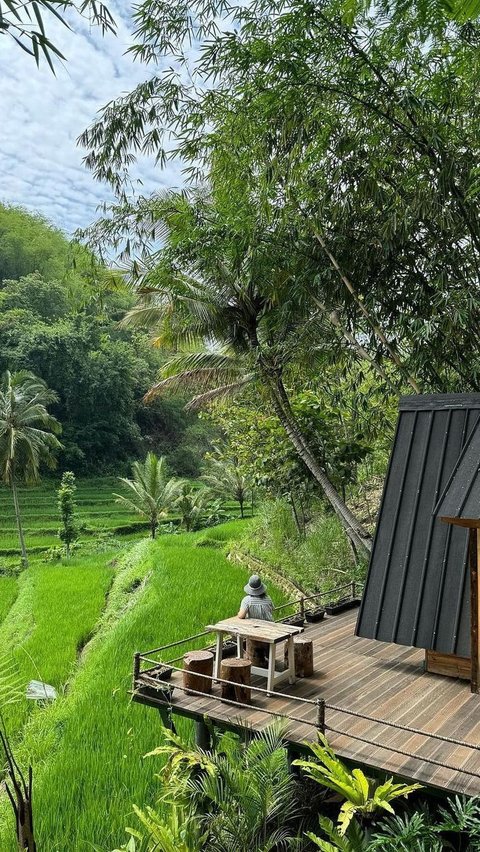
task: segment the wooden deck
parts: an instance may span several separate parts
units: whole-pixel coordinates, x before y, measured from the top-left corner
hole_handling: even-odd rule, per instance
[[[292,686],[283,685],[279,696],[252,693],[252,707],[240,708],[220,700],[220,686],[214,685],[212,696],[192,696],[175,687],[171,701],[172,711],[198,720],[206,714],[215,725],[233,727],[246,725],[259,731],[273,719],[263,709],[290,717],[286,738],[293,743],[316,740],[317,709],[313,704],[296,702],[295,697],[326,700],[326,733],[330,743],[338,754],[351,761],[445,789],[472,795],[480,793],[480,696],[471,694],[468,682],[424,672],[424,651],[353,636],[357,610],[351,610],[305,628],[305,636],[314,639],[314,677],[298,681]],[[135,683],[134,700],[153,706],[163,706],[147,687],[140,674]],[[181,673],[174,673],[171,685],[181,685]],[[265,686],[265,680],[254,678],[254,685]],[[448,739],[435,738],[432,734]],[[450,740],[462,741],[461,745]]]

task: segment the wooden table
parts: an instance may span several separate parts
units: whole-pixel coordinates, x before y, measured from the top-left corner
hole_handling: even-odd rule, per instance
[[[220,678],[224,634],[229,634],[237,637],[237,654],[239,658],[243,657],[243,639],[248,638],[257,640],[268,644],[269,648],[268,668],[252,666],[252,673],[267,678],[267,692],[273,692],[276,683],[288,679],[290,684],[295,683],[294,636],[304,631],[302,627],[294,626],[257,619],[241,619],[237,617],[232,617],[223,620],[213,625],[207,625],[206,630],[216,633],[216,651],[214,673],[215,680]],[[288,665],[284,672],[275,672],[275,656],[276,646],[282,642],[287,642],[288,656],[287,654]]]

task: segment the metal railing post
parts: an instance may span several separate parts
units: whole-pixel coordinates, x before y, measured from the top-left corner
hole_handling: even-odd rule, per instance
[[[299,600],[299,604],[300,612],[301,617],[304,618],[305,614],[305,600],[303,596],[301,596]]]
[[[351,584],[351,595],[352,599],[356,597],[356,586],[355,581],[352,581]]]
[[[323,735],[325,732],[325,699],[317,699],[317,727]]]
[[[135,692],[136,687],[136,683],[139,677],[140,671],[140,658],[141,656],[140,652],[135,652],[134,656],[133,667],[133,672],[132,687]]]

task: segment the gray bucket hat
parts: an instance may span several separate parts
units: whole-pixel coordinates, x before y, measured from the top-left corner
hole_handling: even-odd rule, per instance
[[[259,576],[255,574],[251,576],[248,583],[244,588],[244,590],[248,595],[257,596],[263,595],[266,591],[265,587],[262,582]]]

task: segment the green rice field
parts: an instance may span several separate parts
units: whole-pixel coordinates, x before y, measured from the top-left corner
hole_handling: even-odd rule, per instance
[[[82,528],[81,537],[86,538],[95,536],[101,531],[117,536],[143,532],[148,526],[140,516],[128,512],[126,508],[116,503],[113,494],[122,490],[116,477],[104,477],[96,479],[78,480],[76,497],[78,521]],[[19,499],[28,552],[35,555],[59,544],[57,533],[59,525],[56,494],[59,484],[59,479],[44,481],[40,486],[19,488]],[[18,540],[12,499],[10,490],[2,485],[0,489],[0,570],[2,561],[9,560],[18,556]]]
[[[43,680],[56,688],[59,697],[48,705],[34,706],[24,698],[7,709],[5,719],[20,765],[33,765],[35,816],[38,848],[47,852],[108,852],[126,841],[125,826],[133,823],[132,805],[154,803],[156,797],[158,762],[143,755],[161,742],[161,724],[156,711],[130,703],[129,693],[133,652],[176,640],[201,630],[207,623],[237,611],[247,572],[226,560],[229,542],[242,534],[246,521],[233,521],[195,533],[162,535],[153,543],[141,528],[125,537],[106,538],[99,548],[97,529],[114,531],[135,521],[111,500],[114,481],[105,479],[79,483],[78,506],[89,532],[81,549],[69,560],[46,562],[41,553],[32,556],[30,567],[14,577],[0,572],[0,648],[14,662],[23,696],[29,679]],[[47,485],[21,494],[30,543],[40,539],[44,548],[57,543],[54,487]],[[4,852],[16,852],[11,812],[5,795],[0,792],[0,849]],[[0,495],[2,506],[0,548],[12,537],[12,515],[6,488]],[[281,602],[281,594],[272,589],[274,601]],[[188,732],[188,723],[183,721],[183,731]]]

